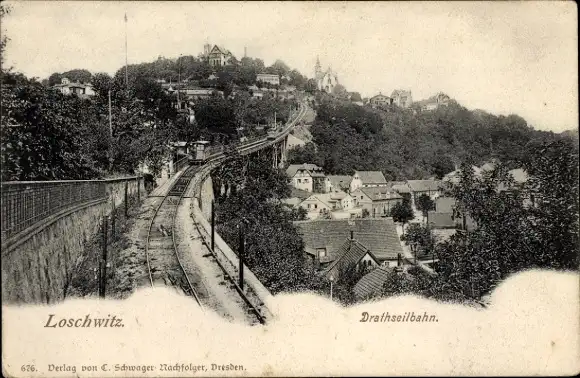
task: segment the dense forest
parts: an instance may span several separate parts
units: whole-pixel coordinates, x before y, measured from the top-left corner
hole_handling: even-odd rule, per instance
[[[455,164],[468,163],[478,165],[495,158],[513,168],[522,166],[529,158],[528,150],[546,140],[552,140],[560,136],[550,132],[534,130],[518,115],[497,116],[480,111],[470,111],[453,101],[448,105],[431,112],[423,112],[391,106],[386,109],[374,109],[322,95],[317,99],[317,117],[310,130],[314,143],[294,150],[289,157],[291,163],[314,163],[320,165],[330,174],[351,174],[356,170],[381,170],[388,180],[417,179],[441,176],[454,170]]]

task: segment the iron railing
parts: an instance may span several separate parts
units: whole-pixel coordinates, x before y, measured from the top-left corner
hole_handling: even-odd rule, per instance
[[[107,197],[107,184],[111,182],[139,179],[135,177],[130,178],[107,180],[90,180],[40,181],[1,182],[1,238],[5,240],[33,225],[68,208],[78,205]]]

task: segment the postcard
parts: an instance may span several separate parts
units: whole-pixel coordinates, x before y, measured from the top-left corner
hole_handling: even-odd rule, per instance
[[[2,374],[8,377],[484,376],[519,375],[577,375],[580,367],[577,5],[571,2],[214,2],[5,1],[1,5],[1,144]]]

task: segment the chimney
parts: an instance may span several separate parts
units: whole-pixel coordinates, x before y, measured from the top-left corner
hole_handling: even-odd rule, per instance
[[[397,265],[394,269],[394,270],[397,275],[402,274],[403,270],[402,263],[402,257],[401,253],[398,253],[397,258]]]

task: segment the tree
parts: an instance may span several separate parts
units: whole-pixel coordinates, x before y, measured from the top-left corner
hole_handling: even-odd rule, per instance
[[[414,218],[414,214],[411,205],[410,200],[404,198],[403,202],[397,202],[391,210],[390,216],[392,217],[395,222],[399,222],[403,224],[403,228],[406,223]]]
[[[284,172],[273,168],[266,157],[248,159],[232,153],[225,164],[212,173],[212,180],[231,187],[243,188],[243,190],[232,190],[229,195],[221,196],[216,203],[216,224],[219,233],[235,252],[238,247],[240,230],[237,226],[243,224],[246,241],[246,263],[262,283],[274,293],[309,289],[313,280],[313,273],[305,264],[303,252],[303,243],[292,222],[303,217],[305,212],[291,209],[281,203],[280,199],[287,198],[290,193],[287,177]]]
[[[350,95],[350,100],[353,102],[362,102],[362,98],[359,92],[351,92]]]
[[[206,129],[213,133],[217,133],[228,136],[228,138],[236,134],[236,125],[233,104],[225,99],[218,95],[213,95],[208,99],[203,99],[198,101],[194,107],[196,116],[196,120],[198,124],[202,129]]]
[[[4,70],[4,56],[5,48],[9,40],[9,39],[6,35],[6,34],[3,29],[1,35],[0,40],[0,66],[2,69],[3,72]],[[6,16],[6,15],[10,14],[11,10],[11,6],[5,6],[4,4],[0,4],[0,20],[4,20]]]
[[[422,212],[423,216],[427,218],[428,221],[428,212],[432,210],[435,210],[435,204],[434,202],[429,195],[425,194],[421,194],[416,200],[415,203],[418,210]]]
[[[433,236],[432,236],[430,228],[417,223],[413,223],[408,226],[404,234],[400,237],[402,241],[406,242],[407,245],[415,244],[422,251],[423,255],[428,255],[433,254],[435,245]]]
[[[64,96],[59,92],[47,89],[36,81],[31,81],[13,74],[2,74],[6,82],[14,82],[16,85],[3,85],[1,98],[3,113],[1,122],[2,132],[2,181],[19,180],[80,179],[93,178],[97,172],[92,161],[83,152],[83,147],[86,143],[87,124],[81,121],[84,114],[78,110],[86,107],[87,102],[75,96]]]

